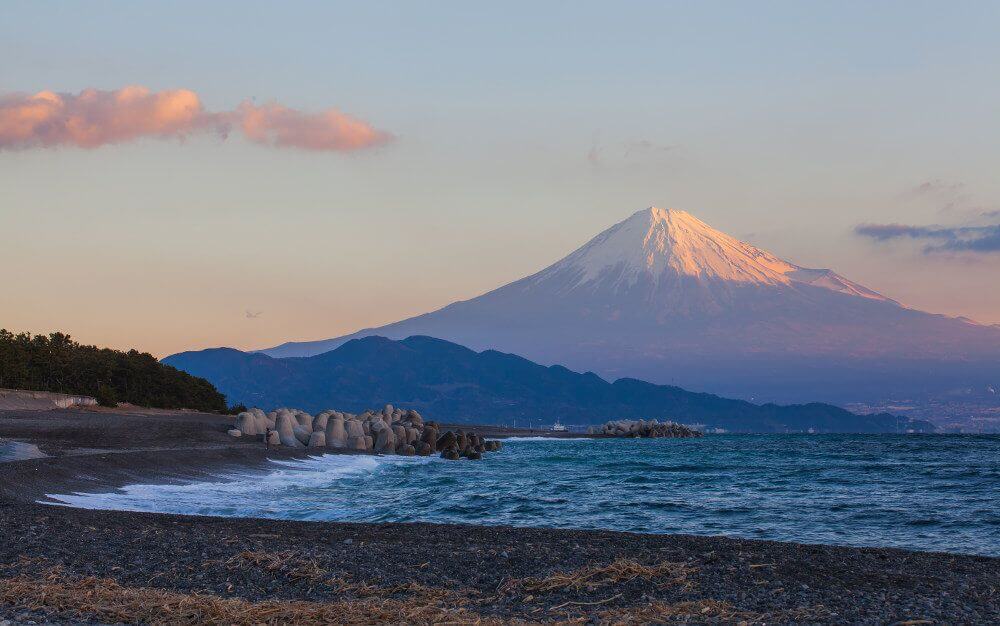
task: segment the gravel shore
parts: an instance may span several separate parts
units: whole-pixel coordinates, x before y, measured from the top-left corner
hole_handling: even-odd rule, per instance
[[[276,623],[585,622],[640,623],[679,621],[690,623],[1000,623],[1000,559],[949,554],[808,545],[722,538],[523,528],[406,524],[319,523],[80,510],[36,503],[44,493],[111,488],[139,480],[185,480],[218,472],[221,468],[261,466],[280,452],[225,438],[228,417],[174,412],[101,412],[68,410],[29,414],[0,413],[0,437],[36,443],[47,458],[0,463],[4,478],[0,490],[0,620],[70,623]]]

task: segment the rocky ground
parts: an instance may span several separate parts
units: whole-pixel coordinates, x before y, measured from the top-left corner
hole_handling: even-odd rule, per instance
[[[54,411],[49,416],[0,414],[0,436],[38,442],[48,458],[1,463],[0,521],[0,620],[70,623],[450,623],[571,622],[644,623],[674,621],[697,623],[1000,623],[1000,559],[884,549],[861,549],[719,538],[560,530],[409,524],[312,523],[77,510],[34,503],[44,492],[66,491],[82,484],[106,487],[139,479],[184,479],[228,465],[260,464],[277,453],[252,442],[233,443],[225,432],[231,418],[174,413]],[[189,429],[197,430],[199,446],[181,445]]]
[[[702,432],[681,424],[670,421],[664,423],[655,419],[651,420],[619,420],[609,421],[602,425],[589,428],[588,432],[595,435],[599,434],[604,436],[622,438],[695,438],[703,436]]]
[[[482,437],[468,426],[457,431],[444,429],[434,421],[425,422],[417,410],[397,408],[389,404],[379,410],[367,410],[358,415],[333,409],[323,411],[315,416],[298,409],[282,408],[266,413],[257,407],[238,413],[233,428],[227,431],[233,437],[266,438],[268,446],[286,446],[290,448],[311,448],[314,452],[328,450],[345,450],[380,454],[410,456],[417,455],[423,456],[436,455],[449,460],[481,460],[484,453],[500,450],[500,442]]]

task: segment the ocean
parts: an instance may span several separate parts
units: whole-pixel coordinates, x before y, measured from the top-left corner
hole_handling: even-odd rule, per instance
[[[718,535],[797,542],[888,547],[1000,556],[1000,435],[712,435],[696,439],[606,440],[507,439],[504,448],[480,461],[447,461],[434,457],[324,455],[296,461],[274,461],[271,469],[224,475],[213,481],[168,485],[132,485],[112,493],[50,495],[51,500],[78,507],[210,515],[367,522],[424,522],[604,529],[651,533]]]

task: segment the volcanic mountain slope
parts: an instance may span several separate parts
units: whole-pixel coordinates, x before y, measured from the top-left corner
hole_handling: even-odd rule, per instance
[[[562,363],[574,369],[591,370],[611,379],[627,376],[741,397],[791,401],[815,399],[844,402],[943,394],[958,386],[983,386],[1000,378],[1000,328],[913,310],[829,270],[800,267],[714,229],[682,210],[652,208],[640,211],[603,232],[574,252],[542,271],[472,299],[396,323],[325,341],[288,343],[262,352],[271,356],[308,356],[328,351],[353,338],[377,334],[397,339],[419,334],[447,339],[477,350],[492,348],[516,353],[543,364]]]
[[[353,340],[330,352],[306,358],[274,358],[258,353],[246,353],[226,348],[183,353],[166,358],[165,363],[211,381],[234,403],[265,407],[294,406],[315,412],[331,407],[355,412],[389,403],[420,409],[426,416],[445,421],[483,423],[552,423],[557,419],[570,424],[592,424],[616,418],[659,418],[699,424],[736,432],[896,432],[910,430],[931,431],[935,428],[926,422],[910,421],[887,414],[860,416],[831,405],[816,403],[795,406],[759,405],[626,378],[610,384],[593,373],[578,374],[560,366],[544,367],[518,356],[492,351],[477,352],[439,339],[415,336],[396,342],[379,336]]]

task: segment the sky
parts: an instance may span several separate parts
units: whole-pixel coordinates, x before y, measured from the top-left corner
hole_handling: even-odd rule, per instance
[[[1000,4],[993,2],[650,2],[364,3],[144,2],[37,3],[3,1],[0,23],[0,326],[16,331],[66,331],[82,342],[165,354],[222,345],[246,349],[334,336],[409,317],[495,288],[545,267],[638,209],[652,205],[684,209],[717,228],[803,266],[829,268],[912,307],[1000,324],[1000,37]]]

